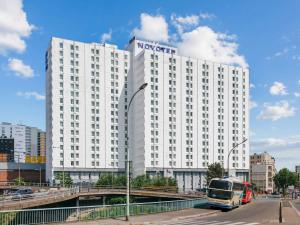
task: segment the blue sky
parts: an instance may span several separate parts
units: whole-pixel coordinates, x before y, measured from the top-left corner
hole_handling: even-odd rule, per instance
[[[251,152],[260,152],[266,150],[276,157],[277,168],[287,167],[294,170],[295,164],[300,164],[300,51],[300,2],[295,0],[285,1],[261,1],[257,0],[245,1],[190,0],[186,1],[167,0],[161,1],[123,1],[119,0],[109,1],[77,1],[65,0],[37,1],[2,0],[0,6],[0,22],[0,101],[1,105],[0,116],[0,121],[19,123],[45,128],[45,84],[44,57],[45,51],[52,36],[67,38],[87,42],[100,42],[103,37],[109,42],[116,44],[123,49],[133,33],[145,38],[150,34],[159,33],[154,38],[164,42],[183,47],[196,40],[196,52],[189,52],[193,54],[199,54],[201,58],[215,50],[219,55],[212,55],[212,59],[231,63],[249,65],[252,85],[251,92]],[[154,26],[142,27],[149,24]]]

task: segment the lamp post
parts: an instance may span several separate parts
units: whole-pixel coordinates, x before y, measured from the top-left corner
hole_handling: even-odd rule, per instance
[[[227,161],[228,159],[227,163],[227,167],[228,175],[229,178],[229,158],[232,151],[240,145],[246,142],[247,140],[248,139],[244,139],[243,141],[239,143],[234,146],[233,147],[230,151],[229,150]]]
[[[131,103],[138,92],[139,92],[145,89],[148,84],[149,83],[145,83],[141,85],[137,91],[135,91],[130,100],[129,103],[127,110],[127,155],[126,166],[127,172],[126,170],[127,175],[126,188],[126,221],[129,221],[130,211],[130,190],[130,165],[129,142],[129,128],[128,130],[129,122],[129,111]]]

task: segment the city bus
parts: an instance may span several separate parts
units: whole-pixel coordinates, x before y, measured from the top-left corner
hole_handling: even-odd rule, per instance
[[[242,202],[243,204],[247,204],[247,203],[251,202],[253,196],[252,189],[252,185],[248,182],[244,181],[246,182],[243,182],[244,186],[243,197]]]
[[[226,209],[230,209],[238,207],[241,205],[243,196],[244,186],[243,182],[236,178],[231,177],[229,178],[215,178],[211,180],[209,185],[207,194],[208,206]]]

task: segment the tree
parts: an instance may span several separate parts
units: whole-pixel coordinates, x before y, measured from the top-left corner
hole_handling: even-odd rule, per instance
[[[63,172],[65,173],[61,172],[59,172],[55,174],[55,180],[59,181],[59,184],[64,186],[67,187],[72,185],[73,183],[73,182],[72,178],[71,178],[69,173]]]
[[[297,175],[294,173],[290,171],[286,168],[283,168],[275,175],[273,179],[275,184],[279,191],[281,188],[283,192],[284,197],[286,195],[286,191],[288,187],[289,186],[298,184],[297,183]]]
[[[224,169],[220,163],[215,163],[208,165],[208,171],[207,169],[206,180],[208,186],[209,184],[211,180],[211,179],[216,178],[221,178],[223,174],[224,170]]]

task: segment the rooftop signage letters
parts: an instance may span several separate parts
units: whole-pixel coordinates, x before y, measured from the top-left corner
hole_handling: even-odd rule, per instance
[[[157,45],[153,45],[148,43],[137,42],[137,44],[138,48],[151,50],[159,52],[161,52],[169,54],[176,54],[176,51],[174,49],[170,48]]]

